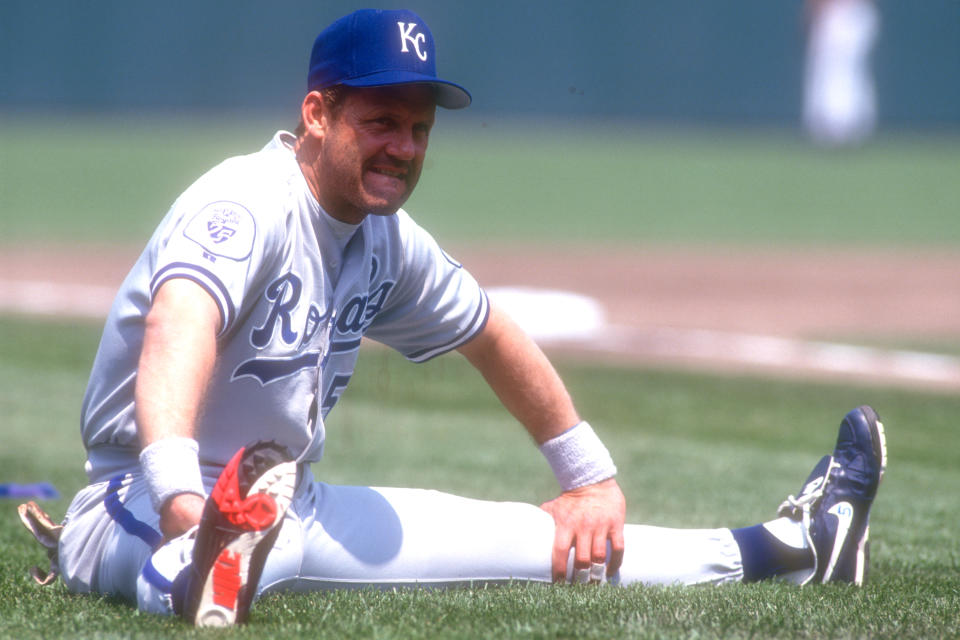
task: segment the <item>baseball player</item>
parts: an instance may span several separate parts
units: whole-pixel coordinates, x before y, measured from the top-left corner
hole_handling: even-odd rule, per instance
[[[261,151],[227,160],[198,179],[176,200],[124,281],[107,320],[81,411],[89,483],[71,502],[59,541],[59,567],[70,590],[120,595],[147,611],[180,614],[199,625],[242,623],[254,598],[267,591],[378,585],[493,583],[509,580],[671,583],[713,583],[791,576],[798,581],[862,581],[868,514],[885,462],[882,424],[866,406],[846,415],[833,456],[827,456],[774,522],[745,529],[680,530],[624,524],[624,502],[611,456],[586,421],[581,419],[557,374],[535,344],[489,300],[477,282],[401,209],[419,178],[437,106],[458,110],[472,101],[466,89],[436,76],[434,38],[422,19],[410,11],[360,10],[336,21],[318,36],[311,55],[307,89],[296,133],[278,132]],[[484,502],[423,490],[333,486],[313,479],[311,464],[322,460],[326,418],[352,377],[363,336],[394,348],[416,363],[456,349],[475,366],[545,454],[561,486],[560,496],[544,505]]]

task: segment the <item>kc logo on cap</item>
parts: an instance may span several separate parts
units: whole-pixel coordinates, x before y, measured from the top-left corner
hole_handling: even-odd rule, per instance
[[[470,93],[460,85],[439,78],[436,72],[434,39],[427,24],[414,12],[407,10],[379,10],[365,9],[356,11],[335,21],[316,37],[311,55],[308,77],[308,90],[320,90],[340,84],[355,87],[372,87],[418,83],[431,85],[435,91],[437,105],[451,109],[467,107],[471,101]]]
[[[412,23],[398,22],[397,24],[400,30],[402,46],[401,51],[403,54],[408,52],[407,46],[408,42],[412,45],[418,58],[422,61],[427,61],[427,51],[420,52],[420,44],[426,41],[425,33],[419,32],[412,36],[411,33],[416,26],[416,23]]]

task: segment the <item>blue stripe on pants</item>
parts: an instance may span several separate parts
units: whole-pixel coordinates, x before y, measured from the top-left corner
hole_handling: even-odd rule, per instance
[[[132,513],[123,506],[119,496],[119,492],[123,485],[124,475],[119,475],[110,480],[104,500],[105,509],[112,519],[116,522],[129,534],[137,537],[144,541],[153,550],[159,547],[162,541],[162,535],[152,527],[136,518]]]

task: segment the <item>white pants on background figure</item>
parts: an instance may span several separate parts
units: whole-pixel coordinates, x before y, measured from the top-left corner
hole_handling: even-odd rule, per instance
[[[814,6],[806,52],[803,115],[804,125],[814,140],[823,144],[840,145],[861,142],[873,132],[876,120],[876,99],[870,58],[879,30],[879,18],[877,9],[872,0],[816,0]]]

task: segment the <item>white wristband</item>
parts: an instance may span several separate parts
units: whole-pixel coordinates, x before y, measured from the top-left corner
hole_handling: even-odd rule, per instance
[[[190,492],[205,497],[198,456],[199,446],[194,439],[182,437],[167,437],[153,442],[141,451],[139,458],[153,508],[158,512],[167,500],[178,494]]]
[[[586,421],[582,421],[572,428],[540,445],[540,451],[546,458],[563,490],[567,491],[602,481],[615,476],[617,471],[609,452]]]

